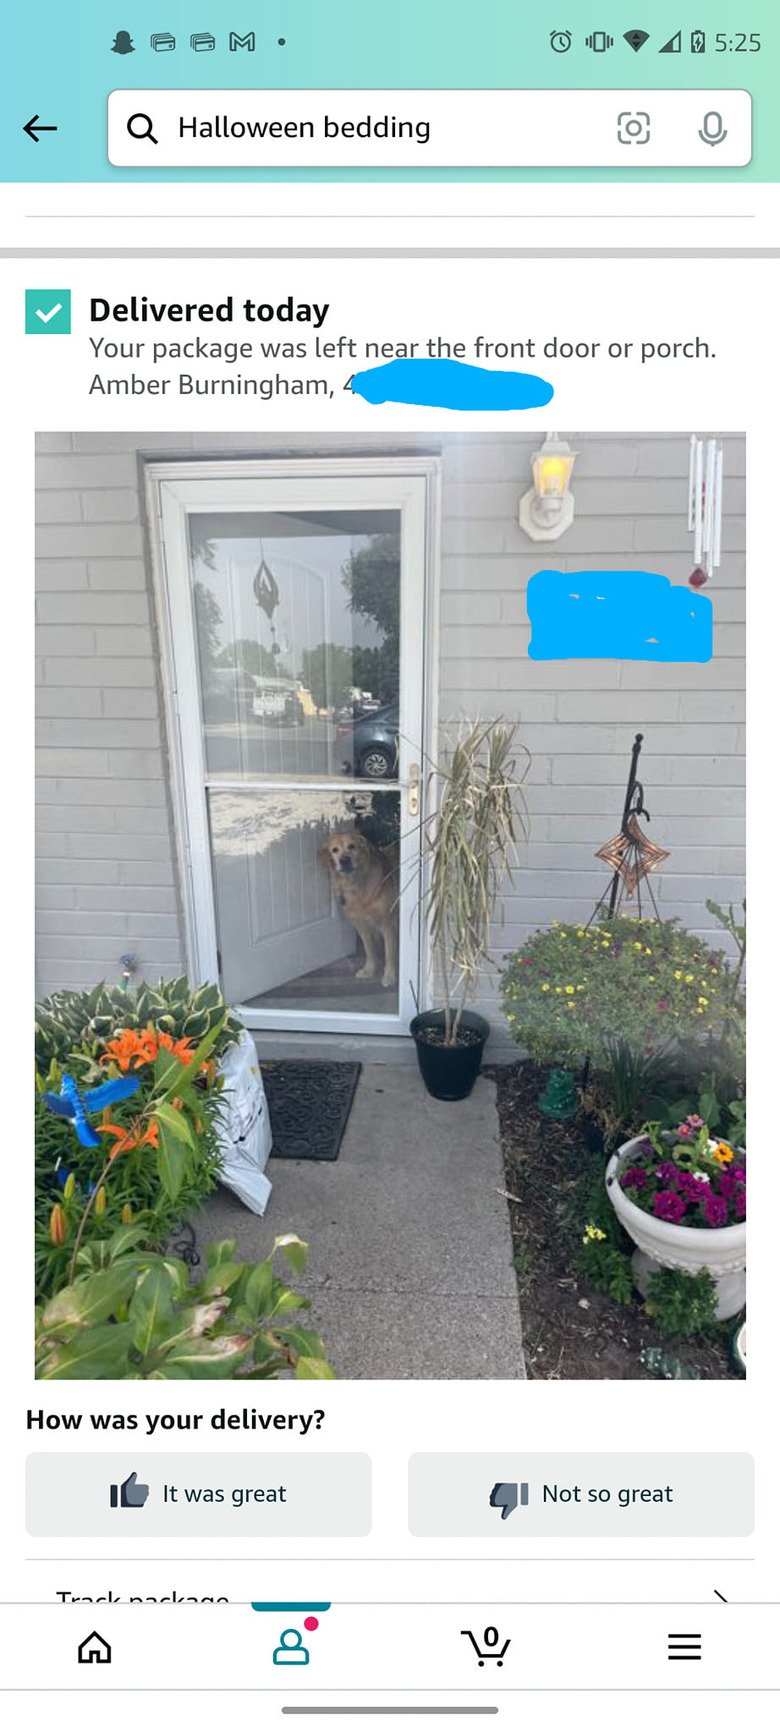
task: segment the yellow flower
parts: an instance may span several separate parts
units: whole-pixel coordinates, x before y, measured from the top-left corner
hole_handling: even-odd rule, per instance
[[[700,995],[698,999],[698,1004],[703,1007],[708,1005],[708,998]]]
[[[607,1235],[592,1223],[589,1223],[586,1227],[582,1242],[587,1245],[589,1242],[600,1241],[604,1241]]]
[[[549,983],[542,983],[541,988],[541,992],[547,993],[550,991],[550,987]]]
[[[67,1223],[64,1211],[59,1203],[55,1203],[51,1211],[49,1226],[49,1235],[52,1245],[59,1247],[65,1243],[67,1236]]]
[[[640,941],[633,941],[633,949],[640,951],[644,948]]]
[[[560,995],[562,993],[562,989],[560,986],[556,986],[555,990],[556,994]]]
[[[692,974],[686,974],[684,978],[686,983],[688,984],[692,983],[694,978]]]
[[[649,983],[655,983],[657,977],[653,976],[649,976],[648,979]]]
[[[585,990],[584,984],[578,984],[576,990],[579,992],[583,992],[581,991]]]
[[[577,937],[581,939],[585,937],[585,929],[581,929],[577,931]]]
[[[678,981],[682,979],[682,971],[677,969],[674,973],[674,978]]]
[[[605,948],[609,948],[609,941],[607,940],[602,940],[602,942],[601,947]]]
[[[712,1158],[717,1161],[720,1165],[728,1165],[734,1158],[734,1151],[727,1143],[720,1141],[712,1152]]]
[[[652,955],[652,951],[649,947],[645,947],[645,954],[648,955]]]
[[[567,995],[571,995],[574,994],[575,988],[573,985],[566,985],[564,990]]]

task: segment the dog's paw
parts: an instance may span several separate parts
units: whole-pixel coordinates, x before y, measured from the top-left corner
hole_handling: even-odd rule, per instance
[[[382,977],[381,984],[384,989],[396,988],[397,983],[397,976],[393,973],[385,972]]]
[[[360,980],[369,980],[374,978],[374,968],[364,964],[361,968],[357,970],[354,978]]]

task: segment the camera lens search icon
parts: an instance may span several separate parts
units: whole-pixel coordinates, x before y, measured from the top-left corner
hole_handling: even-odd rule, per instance
[[[650,115],[644,111],[624,111],[617,116],[617,140],[623,145],[646,145],[650,139]]]
[[[126,124],[128,134],[135,140],[149,139],[153,144],[157,145],[158,141],[153,132],[153,122],[151,117],[143,113],[136,113],[129,117]]]

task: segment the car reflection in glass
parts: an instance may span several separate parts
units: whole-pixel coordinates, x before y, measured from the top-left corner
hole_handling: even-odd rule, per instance
[[[398,705],[392,704],[363,713],[352,718],[336,721],[336,737],[344,754],[343,762],[345,772],[367,780],[378,781],[394,777],[397,771],[399,718]]]

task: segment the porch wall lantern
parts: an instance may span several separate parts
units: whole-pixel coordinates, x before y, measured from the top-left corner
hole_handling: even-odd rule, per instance
[[[572,524],[574,513],[574,500],[570,490],[570,482],[577,455],[565,440],[560,440],[555,432],[548,434],[542,447],[532,458],[533,487],[521,498],[519,512],[520,527],[531,540],[538,541],[550,541],[558,539]]]

